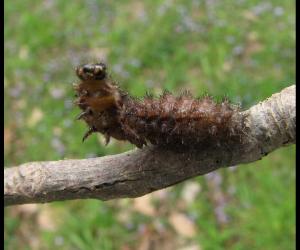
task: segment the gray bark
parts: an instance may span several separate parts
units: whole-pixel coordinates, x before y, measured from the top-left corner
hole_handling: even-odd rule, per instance
[[[30,203],[41,203],[64,200],[93,198],[103,200],[127,197],[138,197],[156,190],[162,189],[198,175],[202,175],[223,167],[256,161],[276,149],[296,142],[295,84],[261,102],[242,113],[246,116],[244,133],[241,144],[224,147],[205,148],[196,152],[186,151],[176,152],[158,147],[151,146],[134,150],[120,154],[91,159],[71,160],[26,163],[16,167],[12,167],[4,169],[4,201],[6,206],[11,205]]]

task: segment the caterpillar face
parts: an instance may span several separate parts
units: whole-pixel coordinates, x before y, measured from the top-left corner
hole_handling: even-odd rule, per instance
[[[84,120],[87,124],[89,128],[82,140],[84,140],[95,132],[103,133],[108,143],[110,135],[111,136],[118,139],[126,139],[120,126],[119,122],[118,109],[122,104],[119,90],[112,80],[108,76],[106,70],[106,65],[102,63],[98,63],[94,64],[89,64],[81,65],[76,68],[76,73],[81,81],[73,86],[76,93],[77,98],[75,102],[82,111],[77,117],[77,119]]]
[[[103,63],[98,63],[96,64],[88,64],[82,65],[76,68],[76,73],[78,77],[82,80],[103,80],[106,76],[106,65]]]

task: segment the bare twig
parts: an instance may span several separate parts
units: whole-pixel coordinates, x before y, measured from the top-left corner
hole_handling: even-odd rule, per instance
[[[246,116],[244,133],[241,145],[230,145],[226,148],[222,147],[207,148],[193,152],[182,151],[176,152],[158,147],[146,147],[140,150],[134,150],[120,154],[98,158],[77,160],[68,160],[26,163],[17,167],[6,168],[4,174],[4,197],[5,205],[10,205],[30,203],[40,203],[63,200],[94,198],[104,200],[126,197],[136,197],[170,186],[187,179],[198,175],[202,175],[222,167],[251,162],[258,160],[270,152],[282,146],[295,143],[296,118],[295,105],[295,85],[285,89],[242,113]]]

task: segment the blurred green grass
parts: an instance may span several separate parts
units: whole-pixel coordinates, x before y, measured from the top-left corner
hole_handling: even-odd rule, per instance
[[[114,141],[104,148],[101,136],[93,135],[82,145],[81,138],[86,128],[83,123],[75,122],[74,118],[79,111],[72,103],[73,97],[72,82],[77,81],[73,70],[76,65],[92,61],[105,60],[113,77],[134,96],[143,96],[146,91],[158,94],[165,88],[177,94],[183,89],[190,89],[196,96],[207,92],[219,98],[225,95],[246,108],[295,82],[295,2],[274,0],[270,1],[246,0],[232,1],[201,0],[185,1],[93,1],[17,0],[5,2],[4,16],[5,58],[4,80],[5,100],[5,167],[30,161],[93,157],[122,152],[132,148],[130,144]],[[220,178],[218,183],[226,200],[223,211],[228,218],[223,221],[215,215],[220,206],[210,198],[217,192],[209,186],[214,179],[199,176],[194,180],[202,189],[196,200],[187,206],[184,213],[192,215],[198,233],[191,240],[204,249],[294,249],[295,235],[295,146],[279,149],[258,162],[239,167],[233,171],[223,169],[216,172],[214,178]],[[185,182],[170,189],[169,195],[159,205],[167,210],[154,218],[129,210],[130,222],[122,223],[117,217],[132,205],[133,200],[115,201],[105,203],[98,201],[74,201],[42,205],[32,214],[14,207],[5,209],[5,249],[136,249],[143,232],[140,227],[156,228],[154,221],[159,221],[165,232],[175,233],[167,220],[168,214],[179,209]],[[43,227],[38,218],[44,209],[54,211],[50,218],[57,219],[54,230]]]

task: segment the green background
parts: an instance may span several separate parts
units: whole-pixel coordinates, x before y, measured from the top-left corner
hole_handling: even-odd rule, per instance
[[[295,3],[291,1],[228,0],[158,1],[54,1],[15,0],[5,2],[4,24],[5,52],[4,88],[5,94],[5,167],[12,166],[31,161],[94,157],[123,152],[134,147],[126,142],[113,141],[105,148],[102,135],[93,135],[82,145],[81,139],[86,129],[85,123],[73,119],[80,111],[72,103],[74,94],[71,84],[77,81],[73,68],[79,64],[103,60],[107,63],[112,77],[133,96],[142,96],[147,92],[159,94],[166,88],[176,94],[185,89],[191,90],[195,96],[208,93],[220,98],[227,95],[232,102],[241,104],[244,109],[295,83]],[[222,169],[206,176],[201,176],[177,185],[150,197],[148,202],[142,200],[143,208],[138,208],[136,199],[127,199],[105,202],[94,200],[82,200],[36,205],[10,207],[5,209],[5,249],[193,249],[295,249],[295,146],[290,146],[275,151],[260,161],[238,167]],[[170,219],[179,213],[190,222],[194,232],[187,237],[185,222],[181,225],[185,232],[175,230],[180,222]],[[192,200],[185,199],[194,190],[198,190]]]

